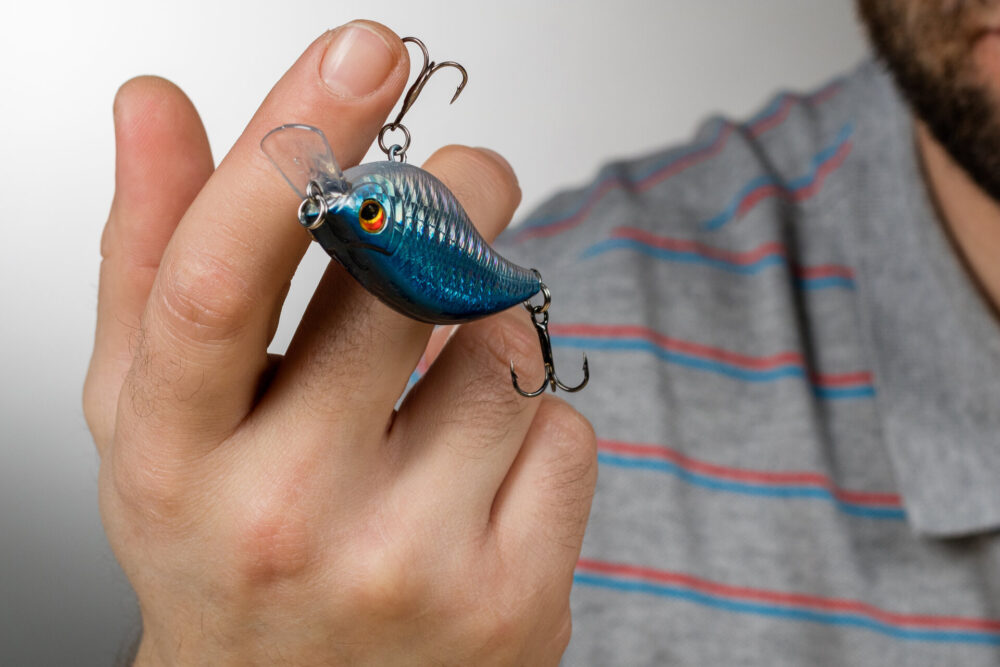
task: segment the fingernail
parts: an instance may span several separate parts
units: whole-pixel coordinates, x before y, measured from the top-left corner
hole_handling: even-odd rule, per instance
[[[349,24],[337,31],[328,47],[321,65],[321,75],[327,85],[334,93],[346,97],[359,97],[367,95],[377,89],[394,68],[396,57],[385,40],[377,33],[361,24]]]

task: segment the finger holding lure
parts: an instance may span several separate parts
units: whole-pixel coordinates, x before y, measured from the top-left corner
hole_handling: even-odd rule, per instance
[[[405,96],[399,116],[380,130],[378,143],[389,159],[341,171],[321,130],[308,125],[286,124],[269,132],[260,143],[264,152],[302,199],[297,218],[319,244],[365,288],[393,309],[413,319],[436,324],[454,324],[474,320],[522,303],[529,313],[540,342],[546,377],[538,389],[528,392],[519,387],[513,361],[510,368],[514,388],[525,397],[541,395],[547,387],[572,392],[582,389],[589,381],[589,363],[583,355],[583,380],[573,387],[561,383],[555,371],[548,325],[551,295],[537,270],[520,267],[500,255],[481,236],[454,195],[432,174],[404,162],[411,135],[401,122],[430,76],[443,67],[457,68],[464,76],[452,100],[456,100],[468,80],[463,66],[450,61],[437,64],[430,61],[424,44],[412,36],[402,40],[417,44],[425,56],[422,69]],[[385,133],[402,129],[405,144],[384,145]],[[543,304],[534,306],[528,300],[541,291]]]

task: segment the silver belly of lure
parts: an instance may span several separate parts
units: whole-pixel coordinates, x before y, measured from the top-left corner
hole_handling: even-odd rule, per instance
[[[510,369],[514,389],[527,398],[540,395],[548,388],[574,392],[583,388],[589,380],[589,363],[583,355],[583,379],[576,387],[563,384],[556,375],[548,326],[551,294],[537,270],[520,267],[501,256],[480,235],[453,194],[432,174],[404,162],[411,136],[401,121],[430,76],[443,67],[457,68],[463,77],[451,101],[456,100],[468,80],[464,67],[451,61],[434,64],[421,40],[409,36],[402,41],[417,44],[423,53],[423,67],[407,92],[397,118],[380,130],[378,143],[389,159],[341,171],[322,131],[309,125],[287,124],[270,131],[261,142],[262,149],[302,200],[298,210],[298,219],[318,243],[364,287],[389,306],[410,318],[430,323],[451,324],[474,320],[521,303],[529,312],[540,342],[546,378],[535,391],[524,391],[519,385],[513,362]],[[386,132],[402,130],[405,143],[385,146]],[[541,291],[543,302],[534,306],[529,299]]]

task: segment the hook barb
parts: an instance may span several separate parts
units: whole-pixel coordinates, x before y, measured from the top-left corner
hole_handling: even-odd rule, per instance
[[[435,65],[427,73],[424,82],[435,72],[444,67],[453,67],[459,70],[462,75],[462,80],[457,87],[449,103],[452,104],[456,101],[468,82],[468,74],[464,67],[460,64],[454,61],[446,61]]]
[[[545,371],[545,376],[540,386],[535,391],[526,391],[521,388],[518,382],[518,378],[513,361],[509,362],[512,382],[515,390],[522,396],[529,398],[540,396],[548,386],[554,393],[557,388],[570,393],[576,392],[584,388],[589,380],[589,362],[585,353],[583,355],[583,379],[578,385],[571,387],[560,381],[555,370],[551,341],[548,329],[548,309],[551,302],[551,294],[546,285],[539,280],[540,289],[544,299],[543,305],[535,306],[526,300],[523,304],[529,313],[539,339]],[[535,274],[540,278],[540,274],[534,269]]]
[[[401,123],[406,114],[413,105],[429,79],[434,73],[445,67],[451,67],[456,69],[461,73],[462,79],[448,104],[455,102],[464,89],[468,81],[468,73],[462,65],[454,61],[448,61],[436,63],[430,60],[428,50],[422,41],[415,37],[410,36],[402,38],[402,42],[416,44],[421,51],[423,58],[423,63],[414,81],[404,96],[400,110],[394,120],[382,127],[379,133],[379,144],[383,151],[389,154],[390,150],[384,143],[384,135],[388,132],[402,128],[406,134],[406,143],[398,150],[401,158],[405,157],[405,152],[409,145],[409,134]]]
[[[433,74],[444,67],[453,67],[461,73],[462,79],[449,103],[454,103],[462,92],[468,81],[468,74],[464,66],[454,61],[447,61],[440,63],[435,63],[430,60],[428,50],[422,41],[415,37],[410,36],[402,38],[403,43],[409,42],[415,44],[420,48],[423,58],[423,64],[414,81],[406,93],[400,111],[393,122],[389,124],[394,129],[398,128],[403,118],[412,106],[428,81]]]

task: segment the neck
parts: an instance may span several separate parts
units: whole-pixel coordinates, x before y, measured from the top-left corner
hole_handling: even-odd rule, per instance
[[[1000,205],[976,185],[933,137],[924,124],[918,121],[916,125],[916,140],[928,186],[941,218],[964,261],[986,298],[992,303],[995,313],[1000,313],[1000,232]]]

